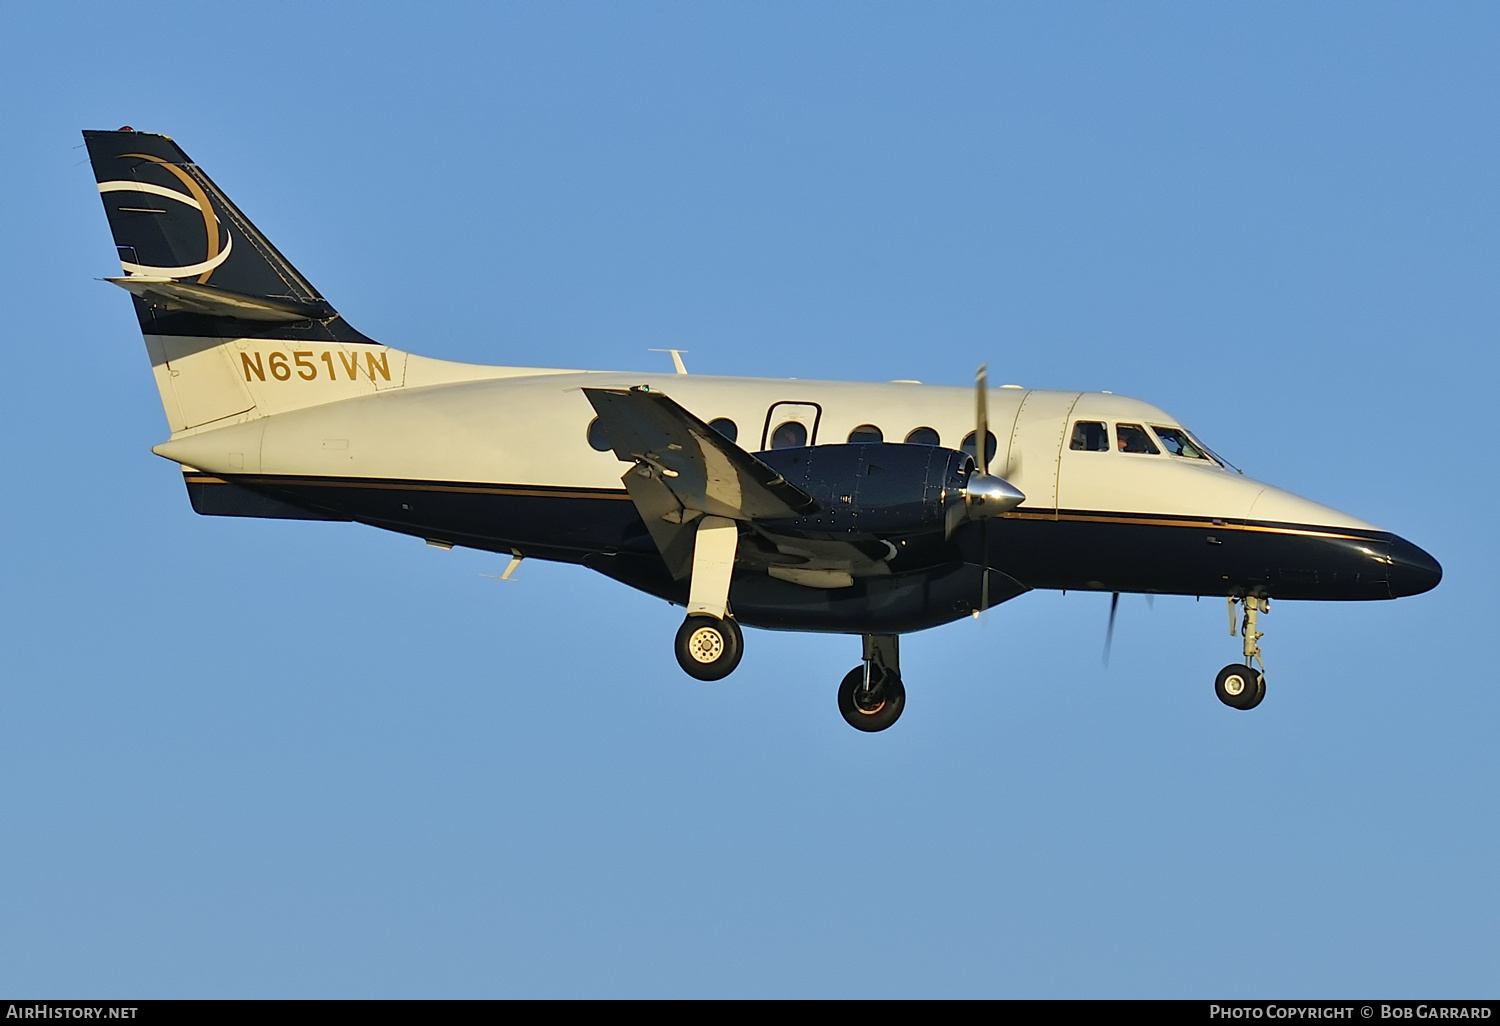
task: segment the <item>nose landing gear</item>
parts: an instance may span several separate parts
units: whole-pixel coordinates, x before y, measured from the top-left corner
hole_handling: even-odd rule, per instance
[[[851,670],[842,681],[838,691],[839,711],[850,725],[864,732],[882,731],[894,724],[903,711],[905,694],[899,672],[899,652],[897,635],[863,635],[864,657],[862,665]]]
[[[1215,681],[1215,692],[1220,701],[1232,708],[1243,710],[1253,709],[1263,700],[1265,693],[1264,665],[1258,641],[1264,634],[1257,630],[1258,613],[1269,613],[1270,603],[1268,598],[1247,596],[1242,600],[1230,595],[1228,599],[1229,632],[1233,637],[1236,633],[1235,605],[1243,600],[1244,610],[1242,626],[1244,663],[1227,665],[1219,673]],[[1258,661],[1262,668],[1259,672],[1252,665]]]
[[[1265,693],[1264,675],[1247,665],[1228,665],[1220,671],[1215,681],[1215,692],[1221,702],[1233,708],[1244,710],[1252,709],[1262,701]]]

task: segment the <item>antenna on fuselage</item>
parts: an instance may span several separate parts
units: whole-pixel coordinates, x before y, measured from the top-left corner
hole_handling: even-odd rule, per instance
[[[500,575],[480,574],[481,577],[509,582],[513,580],[513,575],[524,559],[524,555],[519,550],[513,549],[511,551],[512,557],[505,571]]]
[[[1104,667],[1108,667],[1112,645],[1112,641],[1120,595],[1120,592],[1112,592],[1106,635],[1102,657],[1102,663]]]
[[[670,349],[652,348],[647,351],[669,353],[672,359],[675,371],[678,375],[686,375],[688,372],[682,359],[681,354],[691,352],[687,350],[677,349]]]

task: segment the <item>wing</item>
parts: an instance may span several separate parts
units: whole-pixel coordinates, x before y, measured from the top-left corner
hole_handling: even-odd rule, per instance
[[[664,394],[643,386],[627,390],[586,388],[582,390],[595,409],[618,459],[633,464],[621,479],[673,578],[683,581],[690,576],[695,534],[694,521],[705,514],[745,522],[795,519],[821,511],[820,504],[773,469],[718,433]],[[805,562],[805,556],[780,554],[769,542],[760,546],[753,531],[745,535],[737,553],[736,565],[747,566],[761,548],[768,548],[769,562]]]
[[[787,521],[822,513],[823,505],[770,466],[734,444],[664,394],[642,386],[627,390],[584,388],[618,459],[632,465],[621,478],[672,577],[681,582],[691,575],[696,520],[703,515],[725,517],[743,523],[735,559],[735,568],[777,579],[772,588],[788,584],[821,590],[852,588],[858,579],[890,575],[897,548],[889,542],[842,540],[789,531]],[[1026,590],[1025,586],[990,570],[990,605]]]
[[[683,510],[744,521],[790,519],[815,514],[822,508],[811,496],[785,480],[780,473],[731,442],[661,392],[642,386],[626,390],[584,388],[584,393],[597,412],[617,458],[636,465],[623,478],[629,490],[634,477],[657,480]]]

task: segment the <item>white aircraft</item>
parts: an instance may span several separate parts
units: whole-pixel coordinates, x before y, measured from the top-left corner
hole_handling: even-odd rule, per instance
[[[511,556],[507,578],[523,557],[577,563],[687,609],[675,648],[682,669],[702,681],[724,678],[743,651],[740,626],[862,635],[863,661],[842,680],[837,703],[848,723],[867,732],[890,727],[905,706],[897,637],[977,613],[1036,588],[1226,597],[1231,634],[1240,618],[1244,661],[1219,672],[1214,690],[1228,707],[1253,709],[1265,694],[1258,619],[1273,599],[1387,599],[1429,591],[1442,578],[1439,563],[1414,544],[1353,517],[1248,478],[1230,468],[1172,416],[1147,403],[1113,394],[988,387],[981,367],[976,392],[909,381],[879,384],[690,376],[674,352],[675,375],[480,366],[431,359],[380,345],[353,329],[168,137],[125,130],[83,133],[125,274],[107,279],[131,293],[172,436],[153,451],[181,465],[194,510],[207,515],[356,521],[450,546],[466,546]]]

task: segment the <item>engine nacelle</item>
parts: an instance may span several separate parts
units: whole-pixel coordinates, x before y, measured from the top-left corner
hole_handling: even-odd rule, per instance
[[[958,520],[994,514],[1019,503],[1024,497],[1001,479],[974,474],[974,459],[962,452],[934,446],[894,443],[850,443],[763,451],[755,456],[782,474],[788,481],[813,497],[824,507],[821,513],[787,522],[786,527],[801,533],[834,536],[887,537],[949,531]],[[971,480],[985,483],[984,496],[968,497],[966,488]],[[1014,496],[1010,502],[995,492],[996,483]]]

